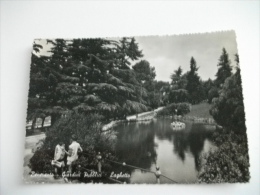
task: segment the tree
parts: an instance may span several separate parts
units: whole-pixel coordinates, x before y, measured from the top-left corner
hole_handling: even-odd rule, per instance
[[[140,51],[138,45],[136,42],[135,38],[128,38],[124,37],[118,42],[120,42],[120,46],[119,44],[117,48],[118,49],[119,65],[120,65],[122,69],[129,69],[129,65],[131,64],[129,60],[130,60],[134,61],[139,59],[139,58],[143,56],[141,49]]]
[[[82,39],[66,40],[62,39],[48,40],[48,44],[52,44],[51,52],[52,56],[37,56],[33,54],[31,68],[29,97],[28,104],[28,119],[32,119],[43,114],[47,116],[51,115],[52,126],[56,120],[67,113],[72,111],[90,113],[97,112],[106,116],[107,119],[111,117],[122,116],[122,113],[129,114],[146,111],[147,108],[140,96],[141,87],[136,77],[135,71],[126,67],[129,66],[129,60],[136,60],[142,55],[134,38],[123,38],[119,43],[115,41],[104,39]],[[34,49],[39,47],[35,44]]]
[[[213,105],[210,111],[210,112],[217,123],[225,127],[231,131],[234,131],[238,133],[245,133],[246,129],[245,128],[245,117],[243,100],[242,89],[240,70],[239,66],[239,62],[237,59],[237,69],[235,74],[227,78],[221,90],[220,91],[219,97],[214,99],[213,101]]]
[[[148,93],[153,92],[154,92],[155,88],[154,83],[155,85],[154,80],[156,76],[155,69],[154,67],[151,67],[149,62],[145,60],[140,60],[142,61],[138,62],[132,67],[135,72],[137,81],[146,89]]]
[[[42,113],[43,106],[44,108],[46,104],[46,102],[37,94],[42,91],[47,89],[48,78],[45,78],[41,72],[37,70],[40,69],[44,69],[47,58],[44,56],[39,56],[38,53],[39,53],[41,49],[43,49],[42,45],[38,44],[35,41],[33,45],[33,50],[31,58],[30,80],[30,84],[28,96],[29,96],[28,102],[27,115],[27,121],[32,120],[32,125],[31,129],[34,129],[37,117],[38,118],[42,118],[46,116]]]
[[[166,90],[163,88],[169,88],[170,86],[169,82],[161,81],[159,81],[155,80],[154,83],[154,88],[156,92],[162,92]]]
[[[174,103],[187,102],[188,100],[188,94],[187,90],[183,89],[178,89],[174,90],[171,90],[169,93],[169,94],[168,98],[170,103]]]
[[[211,102],[213,98],[218,96],[218,90],[214,85],[214,81],[209,78],[207,81],[202,81],[202,84],[205,98],[203,98],[208,100],[208,103],[212,103]]]
[[[186,79],[186,74],[182,75],[183,69],[179,66],[177,70],[174,71],[174,72],[170,77],[172,81],[171,82],[171,86],[168,95],[168,99],[170,103],[176,103],[183,102],[187,102],[188,98],[188,93],[186,89],[185,88],[187,82]]]
[[[218,97],[219,95],[218,91],[220,90],[216,87],[214,85],[208,92],[208,103],[210,103],[211,104],[213,99]]]
[[[172,84],[174,89],[178,89],[180,88],[179,84],[181,79],[182,73],[183,71],[181,67],[179,66],[177,70],[175,70],[173,74],[172,73],[170,77],[172,81],[171,80],[171,84]]]
[[[173,116],[171,115],[176,114],[176,109],[177,111],[177,115],[184,115],[190,112],[191,108],[191,105],[188,103],[183,102],[181,103],[174,103],[166,105],[164,108],[159,111],[158,111],[157,115],[160,116]]]
[[[203,166],[199,174],[199,182],[212,182],[216,183],[229,182],[248,182],[250,178],[249,169],[249,162],[247,138],[246,132],[244,107],[243,100],[241,78],[239,64],[239,57],[236,53],[235,58],[237,65],[235,74],[225,79],[225,81],[220,90],[218,97],[213,99],[212,106],[210,112],[216,122],[223,127],[215,131],[213,135],[213,139],[216,145],[218,146],[217,149],[202,157]]]
[[[28,116],[29,120],[33,116],[37,116],[44,115],[51,116],[52,125],[56,120],[56,119],[73,106],[72,102],[67,101],[65,105],[61,105],[66,97],[64,95],[70,91],[72,91],[70,98],[72,99],[79,94],[80,94],[83,89],[77,88],[76,83],[78,82],[78,78],[64,74],[64,67],[71,65],[66,62],[67,56],[66,48],[67,46],[66,41],[61,39],[57,39],[56,41],[50,41],[53,45],[51,51],[52,55],[48,57],[49,56],[37,56],[35,57],[32,53],[32,59],[30,79],[30,83],[28,105]]]
[[[173,72],[175,73],[171,74],[171,81],[172,89],[186,89],[187,81],[187,73],[182,74],[183,72],[182,68],[181,67],[177,67],[179,68]]]
[[[145,60],[141,60],[141,61],[136,63],[133,67],[133,68],[135,71],[137,75],[136,77],[138,81],[144,81],[148,82],[154,80],[156,75],[155,70],[155,68],[150,66],[150,63],[149,62]]]
[[[215,81],[217,87],[220,88],[224,83],[227,78],[231,76],[232,72],[231,62],[230,62],[228,53],[227,53],[225,48],[223,48],[222,51],[222,53],[219,59],[219,61],[217,66],[219,66],[219,68],[216,74],[216,78],[217,77]]]
[[[133,71],[134,70],[136,74],[136,78],[140,84],[141,86],[141,94],[142,98],[147,104],[149,106],[154,109],[155,108],[159,106],[161,99],[160,101],[160,96],[158,92],[155,91],[155,82],[154,80],[156,75],[154,67],[151,67],[149,62],[145,60],[141,60],[141,61],[136,63],[133,67]]]
[[[189,96],[189,102],[193,104],[200,102],[202,100],[201,95],[201,87],[200,78],[197,73],[198,69],[195,59],[192,57],[191,56],[190,65],[190,70],[187,75],[187,84],[186,88],[188,92]]]
[[[162,101],[161,96],[159,92],[152,92],[154,93],[149,93],[149,106],[153,109],[158,108],[160,105]]]
[[[181,73],[183,72],[181,67],[179,66],[177,70],[176,69],[172,75],[171,73],[171,78],[172,82],[171,80],[172,88],[175,89],[185,89],[187,84],[187,73],[183,74]]]
[[[160,96],[159,95],[160,99],[160,105],[165,105],[169,102],[168,95],[170,90],[170,86],[169,82],[159,81],[155,81],[153,82],[154,84],[154,89],[155,93],[159,94]]]

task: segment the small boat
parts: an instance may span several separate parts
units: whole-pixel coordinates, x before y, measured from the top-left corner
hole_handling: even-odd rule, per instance
[[[175,121],[171,123],[171,128],[172,126],[173,130],[180,130],[185,129],[186,126],[185,123],[179,122],[180,121]]]

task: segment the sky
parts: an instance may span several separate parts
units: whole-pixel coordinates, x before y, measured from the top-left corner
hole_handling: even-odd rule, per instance
[[[180,65],[184,73],[190,69],[190,60],[192,56],[195,58],[198,68],[199,66],[198,74],[203,80],[207,80],[208,78],[215,79],[215,75],[217,71],[218,67],[217,66],[219,58],[222,52],[223,46],[227,51],[232,65],[235,66],[234,59],[234,55],[238,53],[237,48],[235,32],[233,31],[227,31],[223,32],[210,33],[194,34],[180,35],[168,36],[156,36],[136,37],[136,39],[139,44],[140,49],[142,49],[144,55],[143,59],[148,60],[151,66],[155,67],[156,73],[156,80],[170,81],[170,76]]]
[[[151,66],[155,67],[156,75],[155,80],[170,81],[170,76],[180,65],[184,73],[190,70],[190,60],[192,56],[195,59],[199,68],[198,74],[203,80],[214,79],[218,68],[217,64],[223,48],[225,48],[228,54],[231,61],[231,65],[235,66],[234,57],[235,54],[238,53],[237,49],[236,36],[234,31],[222,31],[224,32],[207,33],[195,34],[159,36],[149,36],[135,37],[137,43],[139,47],[142,51],[144,56],[142,58],[143,60],[147,60]],[[40,54],[46,55],[48,50],[52,47],[51,43],[46,45],[46,40],[35,41],[44,46]],[[115,40],[119,40],[119,38],[114,38]]]

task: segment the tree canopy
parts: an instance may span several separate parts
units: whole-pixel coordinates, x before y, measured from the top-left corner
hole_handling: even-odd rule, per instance
[[[226,78],[230,77],[232,73],[232,69],[231,64],[228,53],[227,52],[225,48],[223,48],[222,51],[222,53],[219,59],[219,62],[217,66],[219,66],[219,68],[216,74],[216,80],[215,80],[217,87],[219,87],[224,84]]]
[[[51,56],[40,56],[35,54],[43,47],[38,44],[34,44],[33,48],[30,81],[30,85],[28,105],[28,119],[32,119],[41,115],[50,115],[53,123],[57,117],[70,111],[83,112],[95,112],[112,117],[122,116],[122,113],[129,114],[148,110],[141,96],[141,86],[134,70],[130,69],[131,61],[137,60],[142,56],[142,52],[139,48],[134,38],[123,38],[118,42],[106,39],[79,39],[67,40],[63,39],[47,40],[47,44],[52,44],[51,52]]]
[[[187,84],[186,88],[189,94],[189,101],[193,104],[198,103],[202,100],[201,95],[201,87],[200,78],[197,73],[197,72],[199,68],[198,66],[197,68],[197,64],[194,58],[192,57],[191,56],[190,65],[190,70],[187,74]]]
[[[217,123],[228,128],[229,129],[238,133],[245,133],[246,129],[245,128],[245,117],[243,100],[242,87],[240,71],[239,64],[238,56],[236,55],[237,68],[236,73],[226,79],[221,90],[220,89],[219,97],[213,99],[213,105],[211,111],[212,116],[213,116]]]

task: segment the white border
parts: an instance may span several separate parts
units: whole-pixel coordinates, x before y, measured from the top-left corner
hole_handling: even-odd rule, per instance
[[[1,178],[1,194],[39,194],[100,194],[134,194],[138,193],[147,194],[171,193],[180,194],[259,194],[259,82],[259,1],[213,1],[209,2],[205,1],[137,2],[116,2],[59,1],[1,1],[1,8],[0,12],[1,24],[1,102],[1,168],[0,172]],[[241,63],[244,93],[250,153],[251,173],[251,181],[247,184],[197,185],[166,185],[162,186],[144,185],[125,186],[103,185],[82,185],[78,186],[64,185],[55,185],[25,186],[21,184],[24,143],[24,132],[27,102],[27,95],[29,79],[30,54],[33,38],[55,38],[60,37],[64,38],[87,37],[108,37],[138,35],[159,35],[221,31],[222,30],[236,30],[238,47]]]

